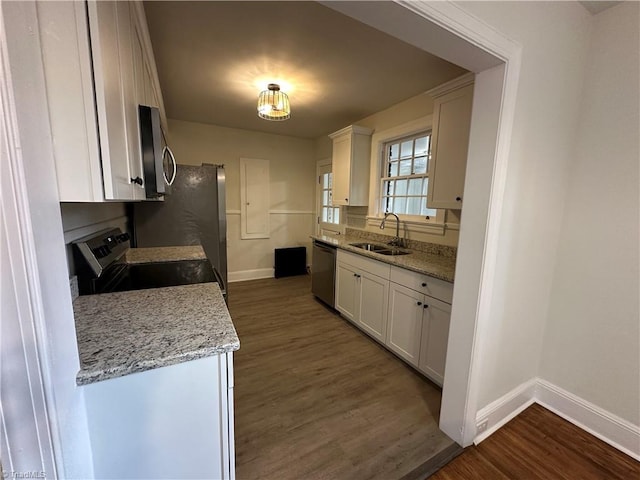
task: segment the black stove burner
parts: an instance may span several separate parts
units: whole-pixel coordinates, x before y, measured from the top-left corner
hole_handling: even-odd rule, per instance
[[[157,288],[218,281],[211,263],[207,259],[201,260],[186,260],[180,261],[137,264],[115,264],[106,269],[101,277],[94,279],[91,293],[106,293]]]

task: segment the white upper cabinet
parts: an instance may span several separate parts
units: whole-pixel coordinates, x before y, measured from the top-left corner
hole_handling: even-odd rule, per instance
[[[368,206],[370,158],[371,148],[371,138],[372,130],[366,128],[353,125],[329,135],[333,142],[332,161],[333,183],[333,205]]]
[[[166,121],[144,11],[140,2],[89,1],[91,2],[38,2],[38,12],[44,64],[60,201],[95,202],[110,200],[141,200],[146,198],[139,134],[138,104],[158,106],[166,127]]]
[[[467,74],[427,92],[434,98],[433,125],[427,202],[428,208],[462,209],[463,193],[468,149],[473,93],[474,74]]]

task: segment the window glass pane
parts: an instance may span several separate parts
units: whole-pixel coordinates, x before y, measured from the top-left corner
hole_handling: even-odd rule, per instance
[[[389,148],[389,159],[392,160],[396,160],[398,159],[399,151],[399,144],[391,144]]]
[[[423,179],[421,178],[418,178],[414,179],[410,179],[409,182],[408,195],[422,195],[422,187]]]
[[[423,199],[422,205],[421,208],[421,215],[425,216],[429,216],[435,218],[437,213],[437,209],[431,209],[427,208],[427,204],[426,199]]]
[[[322,204],[325,205],[329,205],[329,191],[327,190],[325,190],[321,193],[323,193],[322,200]]]
[[[407,198],[405,197],[396,197],[394,200],[394,205],[393,212],[397,214],[405,214],[406,212],[406,202]]]
[[[425,177],[423,186],[423,190],[422,194],[425,196],[427,195],[428,191],[428,185],[429,179]]]
[[[337,224],[340,223],[340,215],[339,217],[340,210],[338,207],[334,207],[333,212],[333,222]]]
[[[416,157],[414,160],[414,174],[426,174],[427,172],[427,160],[426,156],[421,156],[423,157]]]
[[[383,196],[392,195],[394,194],[393,189],[395,182],[396,181],[384,181],[382,194]]]
[[[429,136],[424,136],[426,137],[420,137],[415,140],[415,156],[423,156],[427,154],[428,148],[428,142]]]
[[[332,186],[332,180],[333,176],[332,173],[327,174],[328,176],[328,186],[331,190]]]
[[[322,177],[322,185],[323,189],[325,189],[329,188],[329,182],[330,174],[323,174]]]
[[[407,214],[412,215],[420,215],[421,211],[422,205],[427,205],[423,197],[408,197],[407,202]]]
[[[327,208],[328,217],[327,222],[330,223],[334,223],[333,220],[333,208]]]
[[[322,213],[321,218],[323,222],[328,222],[328,209],[327,207],[323,207],[322,209]]]
[[[387,212],[393,212],[393,198],[391,197],[385,197],[383,198],[382,207],[382,211],[386,213]]]
[[[390,162],[389,164],[388,175],[389,177],[393,177],[398,175],[398,162]]]
[[[413,153],[413,140],[409,140],[401,143],[401,158],[408,158],[412,157]]]
[[[328,205],[332,205],[332,190],[328,190],[329,201]]]
[[[399,175],[409,175],[412,173],[411,170],[411,159],[407,160],[405,160],[400,162]]]
[[[404,179],[405,180],[398,180],[394,183],[396,183],[395,195],[407,195],[407,184],[408,180]]]

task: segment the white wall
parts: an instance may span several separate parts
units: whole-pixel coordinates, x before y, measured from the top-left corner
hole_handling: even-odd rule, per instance
[[[587,66],[578,133],[568,181],[564,190],[565,206],[556,265],[552,280],[551,297],[540,366],[540,377],[636,425],[640,425],[640,399],[639,224],[640,213],[639,202],[639,135],[640,3],[626,2],[595,16]]]
[[[545,321],[547,315],[562,215],[569,162],[572,158],[581,97],[582,84],[589,38],[590,16],[577,2],[462,2],[462,7],[522,46],[522,60],[500,232],[499,256],[493,290],[491,321],[477,345],[482,363],[473,367],[479,369],[478,409],[484,407],[537,375]]]
[[[227,178],[228,268],[230,281],[268,276],[272,276],[274,248],[306,245],[308,257],[311,252],[311,242],[309,236],[313,233],[315,216],[315,145],[313,140],[303,139],[170,119],[171,145],[179,164],[199,165],[203,163],[224,164]],[[267,239],[256,239],[244,240],[240,238],[240,178],[239,161],[240,157],[265,159],[270,161],[270,219],[271,237]]]
[[[37,318],[33,321],[38,344],[39,361],[42,368],[51,433],[56,459],[57,474],[61,478],[93,478],[93,469],[83,392],[74,384],[79,365],[75,329],[64,249],[64,243],[48,114],[35,8],[35,2],[20,2],[5,2],[1,4],[7,36],[6,48],[10,65],[10,74],[16,98],[17,121],[19,125],[18,139],[23,159],[25,189],[21,192],[28,204],[23,206],[25,243],[32,244],[36,265],[30,265],[31,301]],[[54,474],[47,473],[47,478],[55,478]]]

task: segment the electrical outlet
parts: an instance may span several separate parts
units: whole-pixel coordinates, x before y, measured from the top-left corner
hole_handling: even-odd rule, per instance
[[[488,424],[488,420],[485,420],[477,424],[477,428],[476,433],[479,434],[487,430]]]

